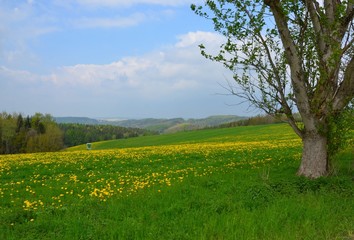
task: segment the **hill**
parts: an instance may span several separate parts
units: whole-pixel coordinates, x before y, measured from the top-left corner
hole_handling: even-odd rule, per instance
[[[214,127],[219,125],[233,122],[238,121],[245,118],[240,116],[228,115],[219,115],[217,116],[211,116],[206,118],[196,119],[185,119],[181,118],[165,119],[156,119],[152,118],[137,120],[125,120],[117,122],[120,126],[142,128],[160,132],[161,133],[170,133],[182,131],[200,129],[208,127]]]
[[[297,136],[287,124],[273,124],[271,125],[267,125],[247,126],[230,128],[214,129],[206,129],[173,133],[169,134],[144,136],[126,139],[119,139],[107,141],[103,141],[92,143],[92,149],[97,150],[140,147],[153,146],[169,145],[214,142],[239,142],[237,141],[250,142],[256,139],[262,141],[269,140],[270,136],[275,139],[297,139]],[[68,151],[85,150],[87,145],[80,145],[65,149]]]
[[[124,127],[131,128],[140,128],[158,132],[161,133],[169,133],[181,131],[200,129],[202,128],[219,126],[220,125],[238,121],[246,118],[242,117],[233,115],[219,115],[217,116],[211,116],[206,118],[196,119],[170,118],[172,119],[155,118],[135,119],[120,120],[110,119],[95,119],[84,117],[56,117],[54,118],[57,123],[69,123],[90,124],[94,124],[111,125]]]
[[[86,124],[95,125],[102,124],[99,120],[91,118],[85,117],[54,117],[54,119],[57,123],[62,124],[68,123],[79,124]]]
[[[284,124],[240,127],[224,129],[212,129],[95,143],[92,151],[66,151],[51,153],[0,155],[0,239],[186,239],[291,239],[352,239],[354,226],[353,152],[351,148],[339,156],[333,176],[312,180],[295,175],[301,156],[301,141],[292,131],[290,127]]]

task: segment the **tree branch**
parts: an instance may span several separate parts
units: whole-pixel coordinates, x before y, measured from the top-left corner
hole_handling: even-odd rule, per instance
[[[344,78],[335,95],[333,101],[333,109],[334,111],[338,111],[342,109],[346,106],[353,96],[354,94],[354,56],[353,56],[348,64],[344,74]]]
[[[334,23],[335,19],[335,14],[337,7],[337,0],[324,0],[324,4],[325,12],[327,18],[331,24]]]
[[[316,35],[316,40],[320,49],[318,49],[320,56],[324,56],[326,51],[326,47],[325,40],[323,37],[324,34],[323,29],[321,25],[321,19],[320,19],[318,3],[317,1],[309,0],[303,0],[310,14],[310,15]]]
[[[301,60],[298,53],[287,24],[287,20],[286,16],[283,12],[280,1],[278,0],[264,0],[264,3],[269,6],[273,14],[284,48],[286,57],[291,71],[291,79],[294,91],[297,101],[296,101],[298,109],[301,115],[305,125],[309,129],[315,129],[316,125],[312,116],[310,104],[303,72]]]
[[[346,10],[346,14],[340,19],[341,25],[340,30],[342,38],[343,38],[347,30],[350,23],[351,22],[353,21],[354,15],[354,0],[349,0],[347,6]]]

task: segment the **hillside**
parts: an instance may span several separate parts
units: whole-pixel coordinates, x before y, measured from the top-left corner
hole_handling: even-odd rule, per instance
[[[312,180],[295,175],[301,158],[301,142],[287,124],[239,127],[224,129],[211,129],[93,143],[93,150],[65,151],[50,153],[0,155],[0,239],[152,239],[262,239],[266,240],[281,239],[353,239],[354,217],[353,153],[352,149],[342,152],[333,163],[334,175]]]
[[[163,133],[169,133],[181,131],[200,129],[202,128],[218,126],[222,124],[225,124],[238,121],[246,118],[232,115],[219,115],[217,116],[211,116],[206,118],[196,119],[185,119],[181,118],[163,119],[152,118],[138,119],[116,120],[95,119],[83,117],[56,117],[54,118],[57,123],[69,123],[90,124],[94,124],[111,125],[132,128],[140,128],[158,132]]]
[[[85,117],[54,117],[54,119],[57,123],[62,124],[68,123],[79,124],[87,124],[94,125],[103,124],[99,120],[91,118]]]
[[[170,145],[195,143],[206,142],[235,142],[239,141],[248,142],[254,141],[254,139],[263,140],[269,140],[270,135],[274,138],[281,139],[295,139],[299,140],[297,136],[287,124],[275,124],[271,125],[267,125],[247,126],[230,128],[216,129],[207,129],[192,131],[180,132],[168,134],[145,136],[127,139],[121,139],[106,141],[92,143],[92,149],[97,150],[123,148],[141,147],[152,146]],[[86,144],[65,149],[67,151],[86,150]]]

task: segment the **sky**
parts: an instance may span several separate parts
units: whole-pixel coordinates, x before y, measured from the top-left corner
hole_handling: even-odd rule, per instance
[[[257,114],[245,104],[239,104],[243,100],[229,94],[225,87],[228,81],[232,81],[232,73],[219,63],[210,61],[201,56],[198,45],[203,43],[209,52],[216,53],[225,39],[214,31],[212,22],[194,14],[190,8],[191,3],[203,4],[203,0],[40,0],[0,0],[0,111],[21,113],[25,115],[32,115],[37,112],[50,114],[56,117],[70,116],[100,118],[172,118],[176,117],[191,118],[201,118],[213,115],[231,115],[248,116]]]

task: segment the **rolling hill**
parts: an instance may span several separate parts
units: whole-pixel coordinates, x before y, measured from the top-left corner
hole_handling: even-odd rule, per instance
[[[263,141],[269,140],[270,136],[281,140],[288,139],[297,139],[297,137],[290,127],[286,124],[273,124],[269,125],[247,126],[230,128],[216,129],[206,129],[173,133],[169,134],[145,136],[125,139],[119,139],[107,141],[103,141],[92,143],[92,149],[97,150],[142,147],[167,145],[186,144],[205,142],[236,142],[241,140],[245,142],[253,141],[256,138]],[[86,150],[86,145],[79,145],[69,148],[67,148],[66,151]]]
[[[84,117],[56,117],[54,118],[57,123],[67,123],[90,124],[95,124],[110,125],[133,128],[138,128],[147,129],[152,131],[156,131],[160,133],[170,133],[182,131],[199,129],[209,127],[213,127],[228,123],[235,122],[246,118],[242,117],[233,115],[219,115],[217,116],[211,116],[206,118],[196,119],[170,118],[172,119],[155,118],[135,119],[120,120],[100,119],[95,119]]]
[[[79,146],[68,151],[26,154],[0,155],[0,239],[179,239],[352,239],[354,226],[353,208],[354,204],[353,167],[353,152],[350,148],[340,154],[334,163],[335,174],[326,178],[308,179],[295,175],[301,158],[301,141],[287,124],[263,125],[208,129],[93,143],[92,151],[86,150],[85,146]]]

